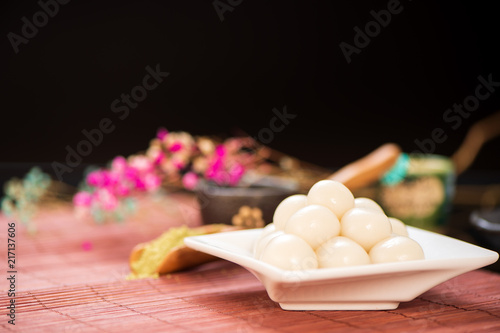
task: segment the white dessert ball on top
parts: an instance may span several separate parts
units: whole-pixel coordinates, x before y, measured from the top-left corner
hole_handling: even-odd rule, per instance
[[[363,197],[356,197],[354,200],[354,207],[366,208],[370,208],[378,211],[385,214],[385,213],[380,205],[373,200],[369,198]]]
[[[336,215],[329,209],[320,205],[309,205],[299,210],[289,218],[285,225],[284,231],[287,233],[296,235],[304,239],[314,250],[324,242],[333,237],[339,235],[340,227],[340,223]]]
[[[352,208],[344,214],[341,220],[341,228],[340,235],[350,238],[360,245],[368,252],[375,244],[391,235],[392,231],[391,223],[386,215],[375,210],[367,208]]]
[[[307,199],[306,195],[300,194],[296,194],[286,198],[279,204],[275,210],[273,217],[273,221],[276,230],[283,230],[288,219],[296,212],[307,205]]]
[[[328,208],[340,219],[341,219],[345,212],[354,207],[354,197],[350,190],[343,184],[337,181],[329,180],[321,180],[313,185],[310,189],[307,195],[307,200],[309,204],[315,204],[324,206]]]

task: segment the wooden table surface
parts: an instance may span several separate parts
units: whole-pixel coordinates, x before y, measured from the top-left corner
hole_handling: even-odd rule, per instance
[[[16,229],[16,245],[15,326],[9,323],[9,280],[2,278],[0,300],[0,330],[22,332],[156,332],[347,332],[500,332],[500,274],[483,269],[466,273],[439,285],[411,301],[403,303],[395,310],[377,311],[285,311],[269,298],[261,283],[251,274],[237,265],[222,260],[203,265],[193,269],[164,276],[157,279],[125,280],[129,272],[128,257],[133,246],[140,242],[151,240],[172,226],[201,224],[196,203],[191,196],[178,195],[153,202],[142,202],[137,216],[122,224],[95,225],[91,220],[76,218],[70,207],[42,210],[35,218],[40,232],[33,236],[28,235],[18,222]],[[2,265],[3,276],[8,278],[7,255],[7,224],[10,220],[0,215],[0,241],[4,250]]]

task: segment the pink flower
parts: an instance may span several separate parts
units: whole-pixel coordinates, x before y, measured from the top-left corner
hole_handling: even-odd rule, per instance
[[[129,187],[126,184],[122,183],[118,183],[114,188],[114,194],[118,196],[119,197],[124,197],[129,195],[131,191]]]
[[[99,187],[103,187],[112,186],[116,184],[119,180],[119,176],[117,173],[108,171],[109,170],[97,170],[92,172],[87,175],[87,184],[92,186]]]
[[[213,180],[218,184],[221,185],[225,185],[228,183],[227,174],[223,172],[220,172],[215,175],[214,176],[212,179]]]
[[[185,163],[182,159],[174,157],[170,160],[174,167],[178,170],[180,170],[184,168],[185,167]]]
[[[93,186],[101,186],[101,185],[103,182],[103,176],[101,170],[97,170],[89,173],[86,178],[87,184]]]
[[[136,168],[128,167],[125,171],[125,178],[134,182],[135,181],[138,176],[139,178],[139,172]]]
[[[157,138],[161,140],[165,140],[163,139],[168,135],[168,131],[164,128],[160,128],[157,132]]]
[[[221,185],[226,184],[226,176],[224,170],[225,154],[225,150],[223,146],[220,145],[216,147],[215,154],[212,158],[205,172],[205,177],[212,180]]]
[[[132,157],[129,162],[129,166],[136,169],[141,172],[147,172],[151,171],[154,167],[150,159],[145,156],[138,156],[140,155]]]
[[[235,186],[239,182],[243,175],[245,171],[244,167],[240,164],[239,163],[235,163],[228,171],[228,181],[231,186]]]
[[[153,157],[153,162],[156,166],[157,165],[161,164],[164,159],[166,159],[166,156],[164,152],[160,151],[158,151]]]
[[[218,145],[215,150],[214,154],[209,161],[208,166],[205,171],[205,177],[220,185],[236,186],[241,179],[245,171],[245,166],[237,161],[237,155],[231,154],[227,147],[223,145]],[[233,141],[231,146],[234,146],[239,142]]]
[[[73,202],[75,206],[84,207],[89,207],[91,203],[92,199],[92,195],[90,193],[83,191],[76,193],[74,197],[73,198]]]
[[[127,163],[126,159],[122,156],[118,156],[113,159],[111,167],[111,170],[119,173],[122,174],[124,173],[127,167]]]
[[[172,152],[176,152],[180,151],[183,147],[182,143],[178,142],[174,142],[169,148],[170,151]]]
[[[215,150],[215,152],[216,156],[223,157],[226,155],[226,148],[222,145],[218,145]]]
[[[109,189],[105,188],[100,188],[102,189],[98,189],[95,193],[95,197],[96,199],[104,210],[111,211],[117,208],[119,203],[118,199],[116,197]]]
[[[215,151],[215,155],[211,160],[206,171],[206,177],[210,178],[215,177],[215,176],[224,166],[224,155],[225,153],[223,147],[219,146],[218,146]]]
[[[199,178],[197,174],[193,172],[189,172],[185,174],[182,179],[182,182],[185,188],[189,190],[194,190],[196,187],[199,181]]]
[[[93,245],[91,241],[84,241],[81,243],[81,247],[83,251],[91,251],[93,247]]]
[[[135,188],[134,188],[135,190],[144,191],[146,190],[146,186],[143,180],[139,177],[138,177],[134,179],[134,184]]]
[[[205,177],[208,179],[210,179],[215,178],[220,168],[221,164],[215,161],[214,163],[210,163],[205,172]]]
[[[159,188],[161,184],[161,179],[157,175],[151,174],[146,174],[144,178],[144,186],[147,191],[151,191],[155,190]]]
[[[109,171],[105,170],[103,173],[104,182],[103,186],[108,187],[112,187],[119,183],[121,178],[119,174],[117,172],[113,171]]]

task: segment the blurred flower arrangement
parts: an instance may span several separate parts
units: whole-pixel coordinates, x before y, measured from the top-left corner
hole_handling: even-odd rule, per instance
[[[1,203],[1,210],[5,215],[16,218],[26,225],[29,232],[36,233],[36,226],[33,219],[39,207],[52,203],[72,202],[78,216],[91,216],[96,223],[103,223],[109,221],[124,221],[128,216],[136,211],[138,198],[146,194],[163,194],[168,191],[181,189],[195,191],[206,184],[212,184],[225,187],[250,186],[266,175],[278,175],[298,181],[302,188],[309,188],[313,182],[324,175],[324,170],[303,162],[262,145],[250,137],[232,137],[225,139],[203,136],[193,136],[186,132],[169,132],[162,127],[145,151],[127,157],[117,156],[105,167],[88,169],[78,189],[55,180],[35,166],[23,179],[14,178],[5,183],[4,194]]]
[[[195,137],[186,132],[169,132],[161,128],[145,152],[127,157],[119,156],[114,158],[108,167],[94,170],[87,174],[84,182],[73,198],[73,202],[80,214],[90,213],[96,222],[101,222],[111,219],[120,221],[134,211],[135,207],[134,199],[139,195],[145,193],[154,193],[167,187],[179,187],[189,190],[195,190],[204,182],[210,182],[220,186],[236,186],[240,184],[245,173],[251,170],[257,170],[261,173],[268,173],[271,169],[266,160],[270,153],[265,147],[258,145],[251,137],[239,137],[229,138],[223,141],[203,136]]]
[[[67,188],[64,184],[53,181],[50,176],[37,167],[33,167],[22,179],[16,178],[12,178],[4,184],[4,196],[1,200],[1,210],[7,216],[15,219],[25,225],[29,233],[34,234],[37,230],[36,225],[33,221],[33,217],[37,212],[39,206],[63,200],[68,200]]]

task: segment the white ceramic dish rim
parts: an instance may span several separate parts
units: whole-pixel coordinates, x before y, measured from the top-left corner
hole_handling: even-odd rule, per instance
[[[457,275],[492,264],[498,260],[499,254],[493,251],[456,239],[443,235],[413,227],[407,226],[411,238],[417,240],[423,248],[427,259],[411,261],[365,265],[337,268],[325,268],[301,271],[303,278],[301,283],[354,277],[359,277],[417,271],[432,270],[459,270]],[[262,229],[243,230],[189,237],[185,238],[185,244],[194,249],[235,263],[245,268],[263,275],[277,283],[297,283],[289,281],[289,273],[295,271],[287,271],[253,258],[251,251],[235,244],[238,240],[253,241],[258,237]],[[472,251],[468,256],[453,256],[454,249],[448,249],[448,254],[440,258],[428,258],[430,247],[439,245],[440,241],[455,245],[456,249]]]

